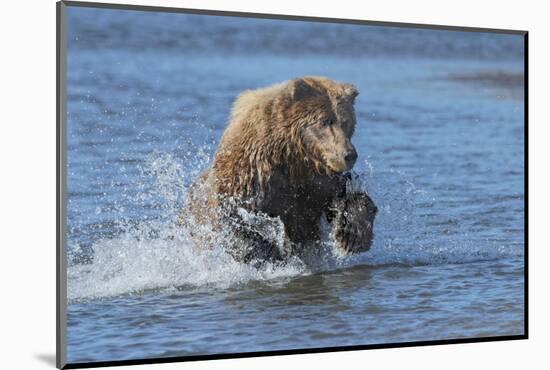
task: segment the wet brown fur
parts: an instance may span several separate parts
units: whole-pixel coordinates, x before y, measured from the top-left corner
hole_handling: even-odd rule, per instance
[[[343,153],[356,152],[350,140],[355,128],[354,98],[359,93],[353,85],[338,82],[322,77],[304,77],[256,90],[245,91],[236,100],[232,108],[230,120],[218,147],[212,166],[201,175],[190,190],[187,207],[179,221],[191,216],[200,223],[220,224],[220,210],[228,203],[254,211],[258,211],[273,217],[280,217],[284,224],[286,233],[291,242],[301,246],[319,240],[320,218],[342,192],[345,182],[341,173],[350,169],[354,165],[343,160]]]

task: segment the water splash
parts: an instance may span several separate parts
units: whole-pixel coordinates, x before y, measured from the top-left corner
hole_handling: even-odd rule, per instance
[[[171,238],[139,238],[132,234],[127,234],[117,238],[102,240],[94,245],[94,261],[90,264],[71,266],[68,271],[68,300],[88,299],[137,293],[149,290],[183,286],[214,286],[222,288],[253,280],[263,280],[298,275],[306,272],[302,265],[290,263],[281,268],[269,263],[260,269],[236,262],[220,248],[200,250],[194,245],[186,230],[175,230]]]
[[[199,287],[212,286],[224,288],[254,281],[266,281],[303,275],[360,264],[375,266],[396,264],[415,265],[458,263],[495,259],[518,252],[513,248],[491,244],[484,245],[464,239],[459,243],[429,230],[418,213],[416,205],[423,202],[429,208],[434,199],[404,174],[394,169],[378,173],[370,162],[365,163],[367,171],[358,174],[357,183],[364,188],[368,183],[368,191],[378,205],[379,214],[375,222],[375,240],[370,251],[356,256],[343,256],[331,241],[329,224],[323,224],[324,236],[320,247],[301,259],[294,258],[284,263],[265,263],[258,267],[237,262],[224,251],[223,244],[228,241],[223,233],[213,236],[220,241],[208,249],[196,244],[189,232],[213,233],[203,226],[176,227],[175,222],[190,182],[210,160],[205,150],[199,152],[191,161],[181,161],[170,154],[154,153],[148,157],[141,171],[142,176],[151,180],[152,186],[145,188],[131,200],[140,204],[155,204],[160,217],[139,221],[124,219],[115,221],[118,232],[111,237],[101,237],[91,245],[93,257],[79,261],[82,246],[74,241],[69,247],[68,292],[69,302],[128,294],[139,294],[145,291],[183,287]],[[260,225],[270,225],[262,229],[274,243],[282,244],[285,237],[282,225],[275,220],[250,214],[243,210],[243,215]],[[193,163],[193,168],[186,168],[185,163]]]

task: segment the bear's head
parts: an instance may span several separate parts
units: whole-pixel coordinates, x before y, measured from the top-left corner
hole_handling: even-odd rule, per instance
[[[322,77],[304,77],[290,81],[292,122],[300,130],[297,134],[300,138],[302,149],[318,171],[329,174],[338,173],[351,170],[357,159],[357,152],[351,140],[355,128],[356,120],[354,106],[355,97],[359,94],[357,89],[353,84],[341,83]]]

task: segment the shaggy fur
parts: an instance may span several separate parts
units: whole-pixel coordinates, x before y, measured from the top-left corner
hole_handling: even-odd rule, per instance
[[[345,191],[349,178],[342,174],[353,168],[357,155],[351,141],[355,126],[354,100],[359,91],[351,84],[339,83],[323,77],[304,77],[256,90],[245,91],[236,100],[232,109],[230,122],[223,135],[211,167],[203,173],[190,190],[187,208],[181,213],[180,224],[190,217],[200,224],[210,223],[214,228],[229,224],[234,226],[235,233],[248,240],[246,253],[232,253],[239,260],[264,259],[280,259],[289,254],[301,254],[303,250],[319,241],[321,216],[326,215],[333,220],[334,236],[342,249],[351,254],[369,249],[372,238],[372,225],[376,208],[367,194],[349,196]],[[288,239],[283,251],[273,247],[271,241],[266,241],[257,233],[252,233],[236,210],[240,208],[281,219]]]

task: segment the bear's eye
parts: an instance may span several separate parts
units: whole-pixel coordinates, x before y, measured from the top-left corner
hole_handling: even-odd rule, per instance
[[[334,120],[332,119],[328,119],[323,121],[322,122],[322,126],[332,126],[334,124]]]

